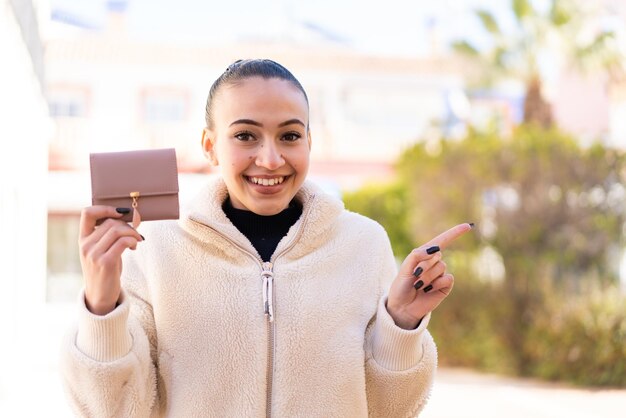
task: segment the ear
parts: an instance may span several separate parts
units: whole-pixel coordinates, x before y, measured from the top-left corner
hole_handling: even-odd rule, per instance
[[[310,150],[311,150],[312,142],[312,138],[310,129],[311,128],[307,129],[307,138],[309,149]]]
[[[209,128],[204,128],[202,134],[201,145],[202,143],[203,152],[205,156],[210,162],[211,164],[215,166],[219,165],[219,163],[216,156],[214,142],[215,144],[215,133],[208,129]]]

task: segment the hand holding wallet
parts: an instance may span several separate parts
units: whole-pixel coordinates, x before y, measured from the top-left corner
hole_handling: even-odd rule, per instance
[[[179,191],[177,167],[175,149],[163,149],[99,153],[90,153],[90,159],[92,194],[92,204],[133,208],[130,213],[121,218],[124,222],[132,222],[134,229],[138,227],[141,221],[169,219],[179,219],[179,202],[178,195]]]

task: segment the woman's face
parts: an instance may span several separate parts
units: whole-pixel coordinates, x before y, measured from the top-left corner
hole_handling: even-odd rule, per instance
[[[202,142],[205,153],[214,165],[219,165],[229,193],[232,204],[235,208],[248,210],[261,215],[274,215],[284,210],[300,188],[306,176],[309,167],[310,137],[308,126],[308,105],[302,92],[288,81],[276,78],[266,79],[259,77],[251,77],[235,84],[221,87],[213,102],[213,127],[203,131]]]

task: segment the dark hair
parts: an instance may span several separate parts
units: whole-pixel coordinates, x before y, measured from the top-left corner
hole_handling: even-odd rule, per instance
[[[215,81],[211,87],[207,98],[205,110],[205,119],[207,128],[211,128],[213,124],[212,105],[215,98],[220,88],[225,85],[232,85],[251,77],[261,77],[265,79],[275,78],[288,81],[302,92],[308,105],[308,98],[304,89],[300,83],[290,71],[280,64],[270,59],[248,59],[244,60],[238,60],[231,64],[226,69]]]

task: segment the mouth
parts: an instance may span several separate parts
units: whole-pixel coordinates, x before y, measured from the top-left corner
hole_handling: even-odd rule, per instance
[[[248,182],[258,186],[269,187],[274,187],[279,186],[283,182],[291,176],[282,176],[266,177],[244,176]]]

